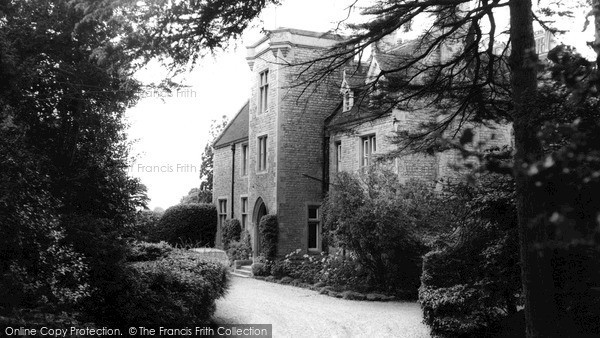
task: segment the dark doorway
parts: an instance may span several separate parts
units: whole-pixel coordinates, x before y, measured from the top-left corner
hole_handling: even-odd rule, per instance
[[[259,227],[260,221],[263,216],[267,215],[267,209],[265,204],[260,196],[256,202],[254,209],[253,222],[253,242],[252,240],[253,246],[253,257],[257,257],[259,255],[260,247],[260,234]]]

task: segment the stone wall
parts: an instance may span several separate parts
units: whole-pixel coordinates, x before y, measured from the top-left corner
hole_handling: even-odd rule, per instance
[[[279,148],[278,205],[278,211],[280,230],[279,254],[283,255],[297,249],[306,251],[308,247],[308,206],[320,206],[323,198],[323,179],[324,122],[341,100],[339,91],[341,80],[341,71],[323,81],[309,85],[296,85],[307,78],[298,79],[297,75],[303,67],[282,67],[283,87],[281,91],[281,103],[279,119]],[[293,64],[305,62],[320,56],[323,50],[319,49],[296,47],[288,53],[286,60]]]

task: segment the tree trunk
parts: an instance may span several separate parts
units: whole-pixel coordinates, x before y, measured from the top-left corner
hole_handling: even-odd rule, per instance
[[[594,17],[595,29],[595,39],[592,45],[593,48],[596,53],[596,63],[599,70],[600,68],[600,0],[592,0],[592,13]]]
[[[543,155],[541,145],[537,135],[540,125],[535,100],[537,93],[537,59],[532,22],[531,0],[512,0],[510,4],[510,23],[511,51],[510,55],[512,98],[514,104],[513,123],[515,138],[515,175],[517,194],[517,208],[519,228],[522,282],[525,305],[526,337],[555,337],[557,333],[557,308],[554,298],[555,292],[550,261],[552,251],[536,246],[548,242],[548,233],[543,223],[535,218],[544,211],[544,202],[548,200],[541,189],[536,189],[527,174],[527,165],[540,159]]]

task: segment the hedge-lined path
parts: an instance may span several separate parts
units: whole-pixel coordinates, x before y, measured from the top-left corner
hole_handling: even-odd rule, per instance
[[[430,337],[429,330],[422,322],[422,316],[419,304],[412,302],[376,302],[345,300],[322,295],[317,292],[306,289],[272,283],[248,278],[233,277],[230,289],[224,298],[217,300],[217,309],[215,315],[216,322],[223,324],[273,324],[273,337],[404,337],[411,338]]]

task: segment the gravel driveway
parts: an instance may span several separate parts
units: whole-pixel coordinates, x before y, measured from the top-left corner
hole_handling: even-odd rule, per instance
[[[225,297],[217,301],[215,320],[222,324],[273,324],[273,337],[405,337],[409,338],[430,337],[429,330],[422,322],[421,310],[418,304],[413,302],[373,302],[345,300],[322,295],[310,290],[256,280],[248,278],[232,277],[232,284],[228,293]]]

